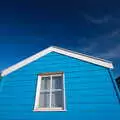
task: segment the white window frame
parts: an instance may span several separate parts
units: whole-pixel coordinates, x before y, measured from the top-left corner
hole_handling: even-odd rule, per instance
[[[66,104],[65,100],[66,102],[65,97],[65,82],[64,77],[65,79],[63,72],[62,74],[60,73],[55,73],[57,74],[42,75],[38,75],[38,79],[37,83],[36,94],[35,101],[34,110],[32,111],[66,111]],[[47,107],[43,108],[39,107],[40,97],[40,93],[41,89],[40,91],[41,87],[41,78],[44,77],[50,77],[50,84],[51,84],[52,84],[52,76],[63,76],[63,87],[62,91],[64,92],[62,92],[63,98],[63,107],[52,107],[50,106],[50,108],[45,108]],[[51,106],[51,98],[50,100],[50,104]],[[50,92],[50,95],[52,93]],[[52,86],[50,85],[50,87]],[[51,89],[51,88],[50,89],[51,92]]]

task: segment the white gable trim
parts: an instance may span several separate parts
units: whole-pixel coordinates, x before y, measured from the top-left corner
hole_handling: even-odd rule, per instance
[[[82,54],[68,50],[57,47],[51,46],[53,47],[46,48],[48,49],[43,50],[40,52],[30,57],[29,57],[26,59],[6,69],[1,72],[1,76],[5,76],[18,69],[38,59],[41,57],[42,57],[51,52],[55,52],[68,56],[81,60],[92,63],[98,65],[108,68],[113,68],[113,64],[111,62],[107,61],[106,61],[102,59],[97,58],[83,54]]]
[[[14,71],[32,62],[38,59],[43,56],[44,56],[49,53],[51,52],[51,48],[50,47],[32,56],[27,58],[28,59],[25,59],[22,61],[10,67],[9,67],[1,72],[1,76],[5,76]]]

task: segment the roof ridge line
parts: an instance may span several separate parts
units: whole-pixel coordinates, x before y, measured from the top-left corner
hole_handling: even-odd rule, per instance
[[[27,58],[11,66],[6,69],[5,69],[1,72],[1,76],[5,76],[18,69],[38,59],[42,57],[51,52],[55,52],[68,56],[81,60],[92,63],[98,65],[109,68],[113,68],[113,66],[111,62],[105,61],[105,60],[94,57],[84,54],[76,52],[62,48],[54,46],[51,46],[47,48]]]

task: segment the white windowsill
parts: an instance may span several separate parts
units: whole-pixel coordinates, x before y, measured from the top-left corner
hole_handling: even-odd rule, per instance
[[[62,107],[58,108],[60,107],[56,108],[36,108],[33,110],[34,112],[47,111],[59,111],[57,112],[62,111],[63,111],[63,112],[67,110],[60,108]]]

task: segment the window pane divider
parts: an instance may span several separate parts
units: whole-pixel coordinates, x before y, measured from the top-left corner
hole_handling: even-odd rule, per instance
[[[52,75],[50,75],[50,105],[49,105],[51,109],[52,99]]]
[[[54,89],[50,90],[53,92],[57,92],[58,90],[58,92],[63,90],[61,89]]]
[[[40,93],[46,92],[50,92],[50,89],[46,90],[41,90]]]

